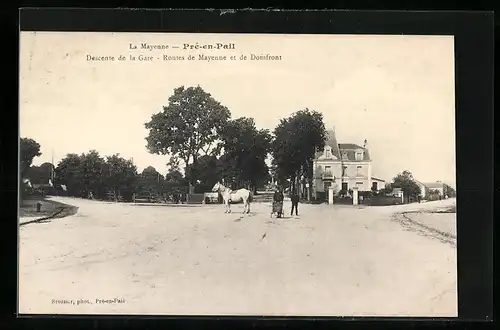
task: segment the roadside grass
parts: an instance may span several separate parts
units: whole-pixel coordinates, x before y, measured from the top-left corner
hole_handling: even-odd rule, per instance
[[[19,209],[19,218],[30,217],[37,218],[37,220],[29,221],[30,223],[33,222],[52,219],[53,218],[60,218],[76,214],[78,210],[78,208],[74,206],[46,199],[42,197],[31,197],[23,201],[22,202]],[[41,202],[40,212],[37,212],[37,204]]]

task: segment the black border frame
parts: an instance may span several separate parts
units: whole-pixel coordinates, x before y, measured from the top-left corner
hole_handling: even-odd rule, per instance
[[[494,21],[492,12],[464,12],[452,11],[430,12],[377,11],[296,11],[258,10],[239,10],[222,15],[220,10],[168,10],[94,9],[43,9],[27,8],[20,11],[20,30],[53,31],[162,32],[243,33],[371,34],[455,35],[455,43],[457,183],[457,229],[459,321],[470,321],[491,320],[493,311],[493,96],[493,77]],[[181,318],[192,322],[214,320],[265,322],[293,320],[305,325],[306,318],[240,317],[160,317],[176,321]],[[429,321],[433,319],[427,318],[355,318],[365,322],[386,320]],[[316,324],[331,320],[344,320],[343,325],[358,326],[357,322],[344,322],[353,318],[321,318],[314,318]],[[23,322],[32,323],[37,316],[46,320],[51,316],[23,315]],[[12,145],[16,145],[13,160],[17,159],[17,132],[11,128]],[[146,317],[135,318],[115,316],[125,320],[123,325],[130,325]],[[106,325],[116,317],[91,316],[101,319]],[[18,191],[16,181],[10,180],[10,192]],[[394,323],[385,322],[384,327],[390,328]],[[82,319],[65,315],[64,319]],[[12,169],[17,172],[17,165]],[[479,174],[482,181],[477,180]]]

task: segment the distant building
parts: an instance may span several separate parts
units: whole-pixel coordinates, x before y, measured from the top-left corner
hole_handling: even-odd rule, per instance
[[[403,192],[402,188],[393,188],[392,192],[389,195],[396,197],[401,197],[403,196]]]
[[[420,197],[424,199],[427,194],[428,189],[426,185],[423,183],[417,180],[414,180],[417,185],[419,186],[420,190]]]
[[[378,191],[385,188],[386,184],[386,181],[382,179],[371,176],[372,181],[371,186],[372,186],[372,190],[374,190]]]
[[[444,183],[440,181],[435,181],[437,182],[428,183],[424,183],[425,185],[429,190],[438,191],[440,196],[444,196],[445,189],[445,185]]]
[[[317,192],[327,192],[329,187],[333,186],[336,193],[342,190],[347,191],[355,187],[362,191],[369,191],[373,188],[377,190],[383,189],[386,181],[372,176],[372,162],[366,140],[363,146],[351,143],[338,143],[334,129],[327,132],[327,139],[325,147],[322,152],[317,152],[313,164],[313,196],[317,197]]]

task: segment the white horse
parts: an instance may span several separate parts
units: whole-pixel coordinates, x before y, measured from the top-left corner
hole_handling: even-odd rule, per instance
[[[231,201],[236,202],[243,201],[244,207],[243,213],[250,213],[250,206],[251,192],[245,188],[234,191],[217,182],[212,189],[213,192],[220,192],[223,198],[225,206],[225,213],[231,213],[230,203]]]

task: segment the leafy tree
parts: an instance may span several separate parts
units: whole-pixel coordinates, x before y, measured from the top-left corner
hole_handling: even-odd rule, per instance
[[[208,155],[204,155],[199,158],[197,163],[189,165],[186,169],[186,174],[187,178],[196,177],[198,182],[197,181],[196,190],[202,192],[209,191],[220,179],[219,175],[218,166],[219,166],[217,157]]]
[[[269,175],[269,169],[265,161],[270,150],[272,138],[268,130],[258,130],[253,119],[251,118],[242,117],[228,122],[224,128],[221,137],[225,154],[224,160],[229,162],[225,164],[224,168],[235,177],[238,186],[244,185],[251,186],[255,192],[260,181],[268,179]]]
[[[168,169],[169,167],[169,172],[178,171],[179,173],[181,169],[180,166],[180,161],[178,157],[174,156],[170,157],[168,164],[167,162],[167,165]]]
[[[170,97],[168,106],[163,106],[163,111],[153,115],[151,119],[145,126],[150,132],[146,139],[147,143],[147,148],[150,153],[177,156],[182,159],[186,167],[190,164],[195,164],[202,153],[216,155],[220,152],[220,144],[217,143],[219,134],[230,117],[230,111],[213,98],[210,94],[205,92],[200,86],[186,88],[182,86],[174,90],[174,94]],[[196,177],[190,177],[191,183],[196,183]]]
[[[166,183],[170,186],[187,186],[189,181],[185,178],[180,169],[180,162],[178,158],[174,156],[172,156],[167,164],[169,168],[169,169],[165,177],[165,179]]]
[[[30,138],[20,138],[20,159],[19,168],[20,172],[19,189],[20,197],[21,201],[25,199],[25,197],[28,193],[26,185],[23,183],[23,179],[28,176],[28,172],[30,168],[35,157],[41,156],[40,148],[40,144],[34,140]]]
[[[100,156],[96,150],[90,150],[87,154],[83,153],[80,157],[80,166],[79,170],[82,176],[83,181],[83,185],[81,193],[82,196],[85,197],[91,192],[95,195],[100,197],[105,194],[104,189],[106,183],[105,179],[109,169],[104,158]]]
[[[164,176],[157,171],[153,166],[148,166],[142,171],[141,176],[149,181],[154,182],[160,182],[164,180]]]
[[[23,178],[32,164],[34,158],[40,156],[41,156],[40,148],[40,144],[34,140],[30,138],[20,138],[20,168],[21,178]]]
[[[456,193],[455,189],[450,186],[446,184],[444,186],[444,193],[445,197],[446,195],[451,198],[452,197],[456,197]]]
[[[33,166],[33,165],[27,170],[26,175],[30,180],[32,184],[47,184],[52,178],[52,173],[55,169],[55,168],[51,163],[45,162],[47,163],[44,163],[39,166]]]
[[[384,195],[387,194],[391,193],[393,190],[393,188],[392,183],[387,183],[389,184],[386,184],[384,188],[380,189],[380,194]]]
[[[416,197],[421,194],[421,189],[415,181],[413,177],[411,171],[406,170],[400,173],[393,179],[392,188],[401,188],[405,196],[412,197]]]
[[[316,152],[324,149],[326,137],[326,130],[323,121],[323,117],[321,113],[306,108],[293,114],[288,118],[282,119],[274,131],[274,140],[272,146],[273,164],[276,168],[276,174],[282,185],[286,179],[290,177],[292,184],[292,190],[296,191],[296,183],[301,176],[305,177],[310,186],[312,186],[313,161]]]
[[[224,153],[218,158],[217,163],[217,177],[221,179],[217,180],[220,181],[225,185],[233,189],[236,189],[238,184],[240,171],[237,167],[237,162],[229,153]]]
[[[162,192],[165,181],[164,176],[159,173],[153,166],[147,166],[138,177],[135,186],[135,191],[143,193],[147,191],[148,192],[155,192],[159,193]]]
[[[71,196],[83,197],[84,186],[83,181],[84,176],[83,174],[82,157],[76,154],[69,154],[59,162],[55,170],[55,180],[57,184],[66,185],[67,189],[67,193]]]
[[[118,154],[114,154],[114,155],[106,157],[106,167],[105,184],[108,189],[113,190],[120,194],[130,194],[135,188],[137,180],[137,167],[133,164],[132,160],[125,159]]]

